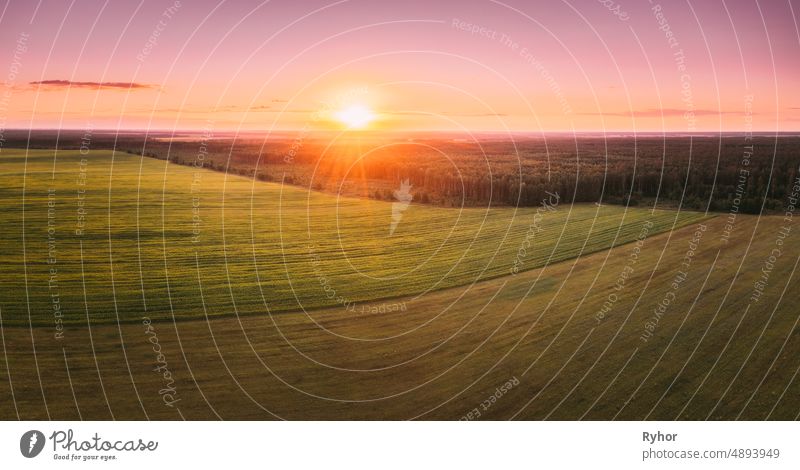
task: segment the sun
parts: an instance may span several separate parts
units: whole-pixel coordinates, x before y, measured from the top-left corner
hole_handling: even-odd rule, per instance
[[[334,113],[335,118],[350,129],[362,129],[375,119],[375,115],[370,109],[363,105],[357,104],[353,104]]]

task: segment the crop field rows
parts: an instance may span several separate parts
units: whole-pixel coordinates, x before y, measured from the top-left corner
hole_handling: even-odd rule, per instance
[[[249,315],[337,306],[349,308],[355,303],[378,299],[420,295],[431,291],[471,283],[537,267],[633,241],[647,220],[653,234],[704,219],[703,213],[662,211],[614,206],[574,205],[553,196],[550,208],[445,209],[413,204],[398,210],[391,203],[331,196],[284,185],[260,182],[117,152],[96,152],[83,156],[76,152],[33,151],[4,154],[0,200],[4,229],[0,240],[5,268],[0,276],[4,324],[53,325],[53,298],[56,294],[63,323],[94,321],[137,321],[144,313],[153,318],[188,318],[232,314]],[[399,221],[390,235],[394,217]]]
[[[732,230],[725,217],[686,212],[574,205],[562,200],[550,210],[499,208],[452,210],[410,204],[402,213],[393,235],[388,234],[394,211],[391,203],[337,197],[116,153],[97,152],[83,158],[76,152],[52,152],[4,153],[0,202],[4,219],[0,312],[3,353],[0,363],[0,418],[105,419],[415,419],[794,419],[800,411],[792,398],[800,392],[796,269],[800,253],[788,237],[757,302],[752,296],[785,222],[778,216],[738,216]],[[509,274],[516,260],[519,273]]]

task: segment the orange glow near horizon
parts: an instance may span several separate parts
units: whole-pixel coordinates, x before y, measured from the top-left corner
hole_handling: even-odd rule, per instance
[[[370,109],[363,105],[359,104],[353,104],[335,112],[334,115],[338,121],[345,125],[348,129],[361,130],[366,128],[371,122],[375,120],[375,115]]]

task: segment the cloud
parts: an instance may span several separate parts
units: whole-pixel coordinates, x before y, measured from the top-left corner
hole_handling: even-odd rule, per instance
[[[693,112],[695,116],[715,116],[729,114],[737,114],[736,112],[704,109],[698,109],[692,110],[673,108],[648,108],[650,109],[623,111],[608,112],[578,113],[587,116],[623,117],[646,118],[654,118],[667,117],[682,116],[688,112]]]
[[[158,88],[154,85],[131,82],[87,82],[64,80],[44,80],[29,82],[29,85],[36,86],[42,88],[55,90],[69,88],[96,89],[134,90],[151,89]]]
[[[181,108],[161,108],[155,109],[159,112],[166,113],[201,114],[226,113],[241,113],[245,112],[256,113],[274,112],[270,106],[264,105],[247,106],[233,105],[222,105],[224,106],[206,107],[194,107],[188,106]],[[134,109],[140,112],[152,112],[154,109],[148,108]]]
[[[380,113],[385,115],[402,116],[434,116],[441,115],[445,116],[468,117],[505,117],[509,115],[503,113],[465,113],[441,111],[437,112],[417,111],[397,111],[393,112],[388,111]]]

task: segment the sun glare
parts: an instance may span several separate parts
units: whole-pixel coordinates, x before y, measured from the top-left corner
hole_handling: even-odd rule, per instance
[[[362,105],[355,104],[338,111],[334,114],[335,118],[345,125],[350,129],[364,129],[369,123],[375,119],[375,116],[370,109]]]

